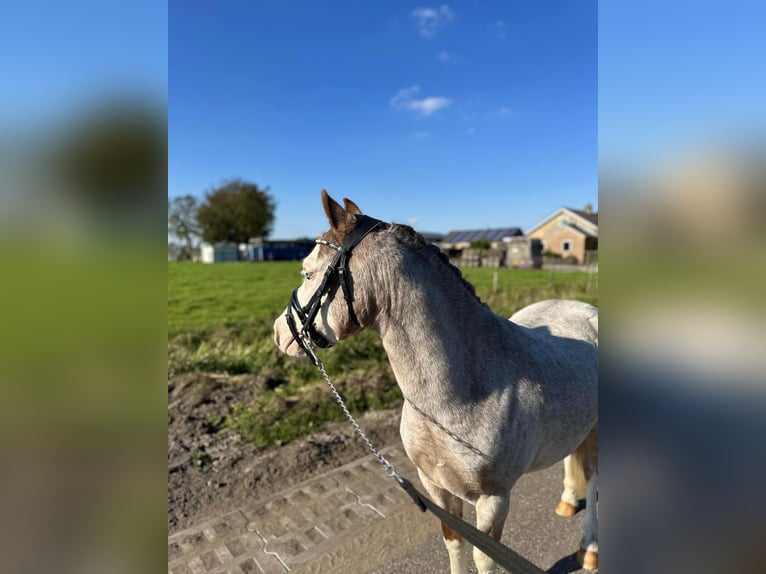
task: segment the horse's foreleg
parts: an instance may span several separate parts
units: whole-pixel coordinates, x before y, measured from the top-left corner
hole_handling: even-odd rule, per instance
[[[442,522],[443,540],[449,555],[451,574],[468,574],[468,559],[470,552],[470,545],[455,531]],[[429,495],[435,503],[457,517],[462,518],[463,510],[463,502],[460,498],[437,486],[426,477],[422,472],[418,471],[421,481]]]
[[[493,496],[483,495],[478,498],[476,505],[476,526],[478,530],[487,534],[496,540],[500,540],[509,509],[510,496]],[[495,562],[490,558],[478,549],[474,548],[473,552],[474,560],[479,574],[489,574],[495,572]]]

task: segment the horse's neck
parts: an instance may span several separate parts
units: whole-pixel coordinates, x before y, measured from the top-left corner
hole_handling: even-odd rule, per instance
[[[442,281],[428,286],[400,277],[400,284],[392,286],[396,294],[395,303],[380,322],[382,341],[397,380],[405,396],[413,400],[427,396],[430,402],[442,399],[452,402],[472,393],[467,386],[476,380],[472,375],[482,357],[492,352],[487,343],[500,330],[499,319],[466,288],[457,277],[448,276]]]

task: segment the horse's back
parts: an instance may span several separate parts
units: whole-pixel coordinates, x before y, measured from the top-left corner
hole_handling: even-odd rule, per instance
[[[582,302],[569,300],[546,300],[528,306],[514,314],[510,320],[521,328],[517,332],[529,352],[526,363],[530,379],[539,381],[544,398],[541,419],[545,436],[533,466],[536,470],[552,464],[574,450],[590,431],[597,418],[598,376],[598,311],[596,307]]]
[[[572,392],[596,396],[598,381],[598,308],[580,301],[566,300],[545,300],[528,306],[514,314],[509,320],[517,326],[517,349],[522,346],[526,349],[530,376],[544,382],[550,391],[555,392],[556,386],[564,394]]]
[[[510,320],[519,325],[532,329],[543,327],[547,328],[550,335],[589,342],[598,345],[598,309],[592,305],[580,301],[570,300],[545,300],[530,305],[522,309],[513,315]]]

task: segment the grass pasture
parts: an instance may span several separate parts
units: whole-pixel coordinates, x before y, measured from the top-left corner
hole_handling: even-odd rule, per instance
[[[223,263],[211,265],[171,262],[168,267],[168,375],[197,371],[252,375],[251,382],[258,388],[252,403],[231,405],[230,413],[208,420],[212,428],[236,432],[242,440],[259,447],[283,443],[313,431],[324,421],[342,417],[319,374],[307,360],[290,358],[280,353],[272,342],[272,322],[284,309],[292,291],[300,282],[300,262]],[[477,294],[497,313],[506,317],[529,303],[548,298],[572,298],[598,305],[598,274],[578,273],[556,273],[540,270],[465,268],[462,274],[475,286]],[[331,348],[318,352],[353,413],[399,404],[401,397],[379,340],[374,333],[364,332]]]
[[[301,262],[280,262],[255,263],[233,262],[210,265],[176,262],[168,262],[168,334],[170,338],[194,332],[211,332],[223,327],[262,322],[273,323],[274,318],[284,309],[291,292],[300,282]]]

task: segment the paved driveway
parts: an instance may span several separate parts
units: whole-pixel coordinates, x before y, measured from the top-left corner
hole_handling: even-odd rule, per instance
[[[441,540],[439,521],[429,513],[421,513],[393,479],[385,475],[379,463],[370,455],[301,484],[169,537],[168,542],[168,571],[174,574],[216,574],[349,573],[422,574],[449,572],[449,562]],[[513,492],[509,516],[502,541],[543,569],[555,573],[582,572],[574,559],[581,532],[582,513],[568,519],[557,516],[553,510],[560,494],[564,466],[560,463],[549,469],[523,477]],[[414,468],[400,446],[385,450],[387,458],[421,490]],[[473,520],[472,508],[467,519]]]

